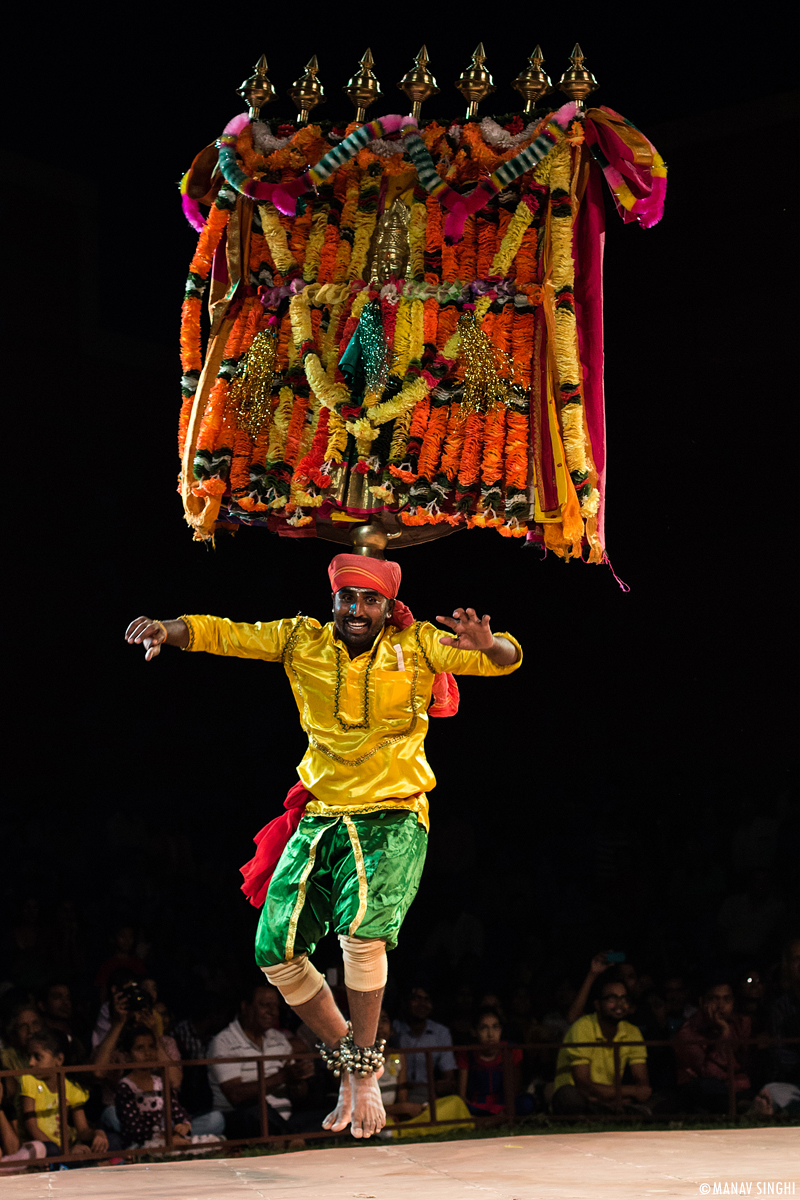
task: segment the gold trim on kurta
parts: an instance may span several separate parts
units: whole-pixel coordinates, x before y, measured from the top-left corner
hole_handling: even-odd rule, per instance
[[[349,926],[349,936],[354,936],[365,916],[368,900],[368,885],[362,849],[356,828],[349,816],[343,814],[342,818],[347,828],[356,864],[358,880],[359,904],[356,916]]]

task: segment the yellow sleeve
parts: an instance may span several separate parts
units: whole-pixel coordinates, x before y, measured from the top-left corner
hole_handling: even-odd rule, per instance
[[[623,1061],[631,1063],[646,1063],[647,1059],[647,1047],[643,1045],[641,1046],[625,1046],[621,1048]],[[625,1023],[624,1036],[621,1040],[632,1041],[644,1040],[641,1032],[639,1028],[628,1023]]]
[[[286,619],[270,622],[258,622],[251,624],[233,622],[228,619],[207,615],[183,615],[183,619],[189,629],[190,641],[187,650],[245,658],[254,658],[272,662],[279,661],[296,624],[296,619]]]
[[[65,1083],[65,1094],[68,1106],[73,1109],[79,1108],[85,1105],[89,1097],[89,1092],[72,1080],[66,1078]]]
[[[515,663],[506,666],[496,665],[482,652],[460,650],[454,647],[440,644],[439,637],[451,634],[447,628],[439,629],[430,623],[424,622],[419,625],[418,632],[420,647],[427,663],[435,673],[449,672],[455,675],[501,676],[510,674],[517,670],[522,662],[522,648],[513,636],[505,632],[494,635],[505,638],[517,648],[518,657]]]
[[[576,1063],[591,1062],[591,1046],[575,1046],[570,1043],[593,1041],[591,1029],[586,1029],[586,1023],[583,1018],[579,1018],[567,1031],[564,1036],[563,1051],[566,1060],[565,1065],[570,1068]]]
[[[21,1095],[35,1099],[38,1093],[39,1080],[31,1075],[24,1075],[19,1078],[19,1090]]]

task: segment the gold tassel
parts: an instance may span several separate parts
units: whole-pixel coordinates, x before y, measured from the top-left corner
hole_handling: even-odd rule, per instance
[[[231,383],[228,395],[236,413],[237,428],[254,438],[258,436],[269,417],[272,386],[277,360],[277,339],[272,329],[263,331],[256,336],[249,350],[238,366],[237,372]]]
[[[464,417],[473,412],[484,412],[497,403],[508,406],[512,401],[508,386],[498,375],[498,359],[502,356],[486,334],[479,327],[472,312],[464,312],[459,320],[457,330],[460,336],[458,355],[465,368],[463,397],[461,410]],[[513,369],[509,358],[509,367]]]

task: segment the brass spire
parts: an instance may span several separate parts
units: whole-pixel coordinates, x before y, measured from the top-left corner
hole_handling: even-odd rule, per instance
[[[366,118],[366,110],[381,93],[380,85],[371,68],[375,64],[371,49],[368,48],[360,61],[361,70],[356,72],[343,89],[357,109],[355,119],[358,124],[363,124]]]
[[[571,67],[566,70],[559,80],[558,88],[582,108],[584,99],[599,86],[594,76],[584,66],[584,56],[580,46],[576,43],[570,57]]]
[[[532,112],[537,100],[553,90],[551,80],[543,70],[543,56],[541,48],[538,43],[533,52],[529,57],[527,68],[513,80],[512,86],[522,97],[525,103],[523,111],[527,114]]]
[[[429,58],[426,46],[424,44],[415,58],[415,64],[403,77],[397,84],[397,88],[405,93],[411,103],[411,111],[413,116],[419,120],[421,112],[421,104],[431,96],[438,94],[439,90],[435,79],[428,69]]]
[[[325,102],[324,89],[317,77],[319,66],[317,56],[313,55],[307,64],[303,75],[297,79],[287,93],[298,108],[297,124],[301,126],[307,125],[310,111],[318,105]]]
[[[276,98],[273,87],[267,76],[267,60],[263,53],[254,68],[254,74],[244,80],[236,91],[249,104],[249,117],[254,120],[259,118],[261,108]]]
[[[483,43],[479,43],[472,57],[472,61],[455,83],[456,88],[460,91],[468,103],[466,115],[468,119],[476,116],[479,103],[488,95],[496,91],[491,75],[483,65],[486,57]]]

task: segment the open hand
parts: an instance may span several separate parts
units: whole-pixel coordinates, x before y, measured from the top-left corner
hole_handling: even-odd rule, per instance
[[[167,633],[162,623],[151,619],[145,616],[140,616],[132,621],[128,627],[125,634],[126,641],[130,644],[143,644],[146,652],[145,659],[149,661],[160,653],[160,646],[166,642]]]
[[[454,633],[453,637],[444,636],[439,638],[440,644],[471,651],[486,651],[494,645],[494,637],[490,628],[490,618],[488,614],[479,619],[473,608],[457,608],[450,618],[439,615],[435,620],[448,626]]]
[[[101,1129],[97,1129],[94,1133],[91,1143],[91,1151],[94,1153],[102,1153],[108,1149],[108,1139],[106,1133]]]

